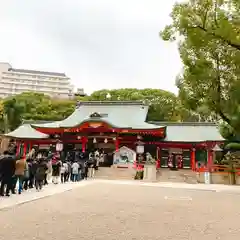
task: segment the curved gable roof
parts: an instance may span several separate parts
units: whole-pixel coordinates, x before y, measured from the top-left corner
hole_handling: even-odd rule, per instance
[[[150,122],[159,125],[165,125],[166,127],[166,137],[163,141],[174,142],[193,142],[220,141],[225,141],[225,140],[221,135],[219,131],[218,126],[216,123],[208,122]]]
[[[148,110],[148,106],[142,102],[118,101],[91,101],[89,102],[80,102],[74,112],[70,116],[65,119],[61,121],[49,123],[41,124],[32,124],[33,127],[46,128],[66,128],[75,127],[79,125],[88,121],[101,121],[106,123],[116,128],[142,129],[158,129],[162,127],[152,124],[150,124],[145,122],[147,116]]]
[[[3,135],[6,137],[16,138],[23,139],[44,139],[49,137],[49,135],[39,132],[33,128],[32,128],[30,124],[23,124],[13,131],[9,133]]]

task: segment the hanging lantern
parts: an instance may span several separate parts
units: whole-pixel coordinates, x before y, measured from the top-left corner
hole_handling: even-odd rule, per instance
[[[80,140],[81,138],[81,136],[78,136],[77,139]]]
[[[97,143],[97,141],[95,137],[93,140],[93,143]]]
[[[59,152],[63,150],[63,144],[60,142],[59,141],[56,145],[56,151]]]
[[[107,143],[108,142],[107,138],[105,138],[104,143]]]

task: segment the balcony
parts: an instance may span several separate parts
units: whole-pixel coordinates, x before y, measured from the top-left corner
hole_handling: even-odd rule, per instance
[[[25,74],[10,74],[7,72],[6,74],[5,72],[2,78],[7,78],[13,80],[20,80],[33,82],[32,83],[37,81],[47,83],[58,85],[64,85],[62,84],[69,85],[70,83],[70,79],[68,78],[61,78],[59,77],[55,79],[51,76],[51,78],[44,76],[46,77],[41,77],[37,75],[34,77],[29,76]]]
[[[44,82],[39,81],[41,80],[24,79],[19,79],[3,76],[5,77],[2,77],[1,83],[15,85],[23,85],[30,86],[28,85],[34,86],[41,87],[39,88],[44,87],[42,88],[46,87],[54,89],[55,88],[63,89],[67,91],[70,87],[70,84],[68,83],[63,83],[59,84],[50,82],[51,84]]]

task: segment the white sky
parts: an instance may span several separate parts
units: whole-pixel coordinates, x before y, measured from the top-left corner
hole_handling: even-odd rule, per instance
[[[158,88],[176,92],[175,77],[181,70],[181,64],[176,43],[167,43],[162,41],[159,36],[159,31],[170,22],[170,13],[175,0],[0,0],[0,61],[8,62],[15,68],[20,68],[51,71],[64,72],[72,79],[72,83],[77,87],[84,88],[87,93],[104,88]]]

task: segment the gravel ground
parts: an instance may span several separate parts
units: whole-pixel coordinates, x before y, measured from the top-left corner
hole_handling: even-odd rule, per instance
[[[235,194],[219,193],[181,189],[171,189],[154,187],[123,185],[117,185],[105,183],[94,183],[94,184],[56,195],[0,211],[0,240],[68,240],[75,239],[88,240],[92,239],[97,240],[113,240],[117,239],[122,240],[129,240],[133,239],[140,240],[152,240],[156,239],[167,240],[173,239],[174,240],[190,239],[195,240],[212,240],[216,239],[233,240],[239,240],[240,236],[240,223],[239,225],[240,213],[238,207],[240,200],[240,196]]]

